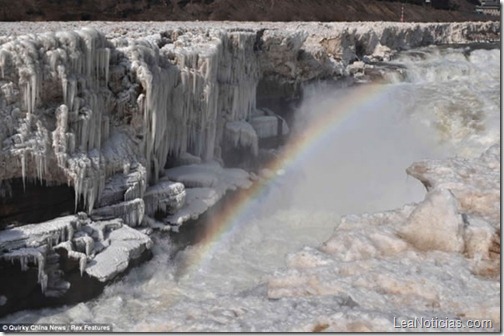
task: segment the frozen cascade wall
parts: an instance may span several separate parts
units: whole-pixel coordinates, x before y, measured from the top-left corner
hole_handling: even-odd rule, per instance
[[[16,30],[24,35],[5,35],[0,40],[0,68],[1,72],[0,113],[4,122],[0,127],[0,138],[2,142],[0,181],[18,177],[43,181],[48,184],[68,184],[75,188],[77,202],[81,197],[89,213],[99,199],[107,180],[115,174],[128,174],[131,167],[145,171],[145,178],[127,199],[142,198],[146,186],[157,181],[168,155],[179,156],[189,152],[206,161],[219,158],[227,122],[247,121],[255,109],[256,87],[260,77],[268,76],[287,81],[300,81],[347,74],[346,65],[362,54],[384,58],[393,50],[435,43],[461,42],[498,38],[499,23],[431,24],[342,24],[294,23],[281,26],[272,23],[271,28],[256,24],[194,24],[142,25],[144,37],[139,35],[137,26],[126,27],[96,24],[101,31],[91,28],[36,34],[32,32],[51,29],[46,22],[43,27],[30,23]]]

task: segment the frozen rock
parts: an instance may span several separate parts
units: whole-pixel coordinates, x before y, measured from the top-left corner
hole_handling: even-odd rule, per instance
[[[153,216],[158,210],[166,214],[173,214],[180,209],[181,209],[185,202],[186,196],[185,186],[182,183],[166,181],[162,181],[157,184],[147,189],[144,196],[145,208],[145,213],[150,216]]]
[[[205,163],[207,164],[183,166],[173,168],[165,170],[165,176],[162,180],[162,184],[168,179],[179,182],[185,186],[185,203],[182,208],[173,214],[166,217],[163,222],[172,226],[178,226],[191,219],[196,219],[207,210],[218,202],[227,192],[241,188],[245,189],[250,187],[252,183],[249,173],[243,170],[234,168],[222,168],[217,162]]]
[[[142,166],[135,167],[137,169],[131,169],[130,164],[126,164],[123,173],[116,174],[107,179],[105,186],[100,195],[97,205],[97,207],[101,207],[125,201],[129,201],[138,198],[142,198],[146,185],[146,176],[145,171]]]
[[[42,223],[25,225],[14,229],[6,230],[0,232],[0,249],[3,251],[17,249],[23,247],[29,247],[45,245],[56,245],[63,241],[71,240],[75,231],[79,225],[79,218],[76,216],[66,216]]]
[[[225,133],[226,143],[229,144],[235,148],[247,148],[256,156],[258,152],[258,138],[256,133],[254,127],[247,122],[243,121],[236,121],[232,122],[228,122],[226,125],[226,129]]]
[[[212,188],[190,188],[186,190],[186,201],[184,206],[178,211],[175,214],[167,216],[164,220],[165,223],[174,226],[179,226],[185,222],[192,219],[192,220],[196,219],[214,205],[222,198],[223,194]]]
[[[0,231],[0,247],[2,251],[0,255],[0,260],[18,263],[21,271],[25,271],[32,267],[36,267],[38,271],[38,282],[44,295],[48,297],[62,297],[68,290],[73,290],[72,285],[63,279],[62,264],[66,259],[75,261],[76,266],[82,276],[85,270],[91,266],[91,270],[96,269],[110,269],[110,274],[104,275],[98,271],[91,271],[89,275],[96,274],[100,281],[104,281],[125,270],[123,264],[127,266],[131,260],[137,259],[147,250],[151,248],[152,243],[146,235],[123,225],[121,220],[116,219],[100,222],[92,222],[83,212],[77,215],[58,218],[43,223],[26,225],[16,228]],[[8,298],[14,298],[17,293],[1,293]],[[114,265],[115,260],[121,265]]]
[[[0,30],[0,62],[1,78],[0,117],[4,121],[0,128],[0,139],[2,143],[0,181],[16,178],[39,180],[51,184],[67,184],[75,189],[76,208],[80,200],[89,214],[96,207],[100,208],[141,198],[148,184],[156,184],[168,157],[180,158],[184,163],[219,160],[224,143],[248,147],[257,155],[257,138],[276,134],[273,118],[252,118],[256,108],[256,88],[261,77],[283,82],[298,83],[319,78],[337,77],[348,73],[347,66],[358,58],[430,44],[455,43],[499,38],[499,22],[429,24],[365,23],[270,23],[266,25],[254,23],[106,23],[95,22],[92,28],[80,28],[78,23],[6,23]],[[282,133],[288,131],[282,121]]]
[[[265,108],[261,110],[256,110],[250,121],[250,123],[254,129],[259,139],[263,139],[280,135],[281,136],[287,135],[289,132],[289,128],[285,120],[268,109]]]
[[[101,208],[95,209],[91,212],[91,217],[94,220],[103,220],[116,218],[120,218],[127,224],[133,227],[140,225],[142,221],[143,217],[145,213],[145,205],[143,199],[139,198],[133,200],[119,203]]]
[[[152,242],[149,237],[137,231],[126,226],[125,226],[111,232],[108,238],[110,241],[110,245],[93,259],[88,265],[85,270],[86,273],[102,282],[109,281],[128,268],[130,261],[140,258],[142,254],[152,246]]]
[[[417,248],[424,251],[431,250],[437,250],[449,252],[462,252],[464,248],[464,241],[463,237],[464,229],[464,225],[461,214],[458,212],[457,203],[450,191],[442,189],[434,189],[428,193],[425,199],[412,213],[408,219],[406,225],[399,230],[398,235]]]

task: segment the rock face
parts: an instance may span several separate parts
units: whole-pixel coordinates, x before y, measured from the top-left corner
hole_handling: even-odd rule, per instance
[[[0,198],[8,199],[11,184],[36,182],[43,186],[67,186],[74,191],[74,210],[83,209],[83,214],[57,218],[43,223],[17,223],[18,227],[0,231],[0,259],[4,264],[14,262],[20,277],[24,274],[39,285],[15,291],[16,300],[5,286],[0,287],[1,313],[38,305],[53,294],[61,298],[80,287],[72,284],[88,279],[94,283],[87,297],[146,255],[151,245],[151,239],[129,227],[146,226],[168,230],[176,229],[185,221],[196,218],[223,197],[228,190],[250,187],[251,178],[244,170],[222,168],[225,154],[237,149],[245,158],[259,155],[260,139],[285,136],[288,129],[282,117],[258,111],[256,107],[258,82],[262,80],[280,85],[349,75],[357,68],[348,66],[356,60],[387,59],[394,51],[428,44],[472,42],[499,38],[500,23],[405,24],[377,23],[373,24],[309,23],[274,24],[230,23],[146,23],[110,24],[97,22],[91,27],[79,28],[79,23],[1,24],[0,29],[0,126]],[[463,203],[470,191],[449,188],[475,222],[474,229],[464,237],[472,255],[486,248],[475,243],[488,229],[478,218],[493,225],[495,203]],[[404,248],[402,240],[391,238],[391,251]],[[191,165],[164,169],[175,162]],[[59,271],[73,281],[60,280]],[[365,253],[383,253],[378,248]]]

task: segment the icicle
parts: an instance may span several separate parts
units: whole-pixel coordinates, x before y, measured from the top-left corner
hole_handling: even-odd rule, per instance
[[[22,174],[23,190],[26,191],[26,180],[25,182],[26,174],[26,161],[25,163],[26,158],[25,156],[25,152],[26,151],[22,150],[21,161]]]
[[[109,48],[105,48],[105,55],[106,53],[105,62],[105,86],[108,86],[109,76],[109,72],[110,54],[110,50]]]
[[[45,272],[45,256],[41,253],[39,252],[36,256],[37,260],[36,264],[38,265],[38,281],[41,286],[42,293],[45,293],[45,291],[47,287],[48,277]]]
[[[85,269],[87,265],[87,257],[84,253],[73,251],[68,251],[68,257],[74,259],[79,260],[79,268],[81,275],[82,276]]]
[[[9,56],[9,53],[5,50],[1,50],[0,53],[0,66],[2,78],[5,78],[5,68],[7,64]]]

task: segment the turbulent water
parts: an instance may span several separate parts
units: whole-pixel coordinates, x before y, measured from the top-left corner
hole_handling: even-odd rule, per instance
[[[264,283],[268,276],[284,265],[286,255],[305,246],[317,246],[331,235],[341,215],[391,209],[424,199],[425,190],[418,181],[407,177],[405,170],[412,162],[422,159],[477,155],[499,139],[500,97],[499,67],[500,49],[429,48],[402,53],[392,62],[405,66],[400,72],[390,71],[386,81],[371,95],[362,95],[357,102],[343,112],[346,116],[322,135],[323,141],[316,142],[294,166],[286,167],[284,175],[274,180],[261,197],[250,201],[253,217],[241,218],[240,226],[221,239],[213,250],[206,251],[204,246],[190,246],[174,254],[175,247],[168,236],[155,236],[154,259],[134,269],[121,280],[107,287],[104,293],[95,300],[66,307],[18,312],[6,317],[2,321],[33,323],[112,323],[115,331],[203,331],[208,330],[239,331],[281,330],[293,322],[282,305],[266,298]],[[342,104],[356,87],[343,88],[321,83],[307,87],[293,128],[296,136],[303,136],[303,132],[311,123]],[[209,312],[228,309],[229,302],[244,301],[255,312],[242,324],[230,324]],[[315,315],[330,306],[329,298],[321,298],[319,303],[308,307]],[[196,260],[197,264],[187,267],[187,260]],[[230,310],[228,314],[240,314],[244,312]]]

